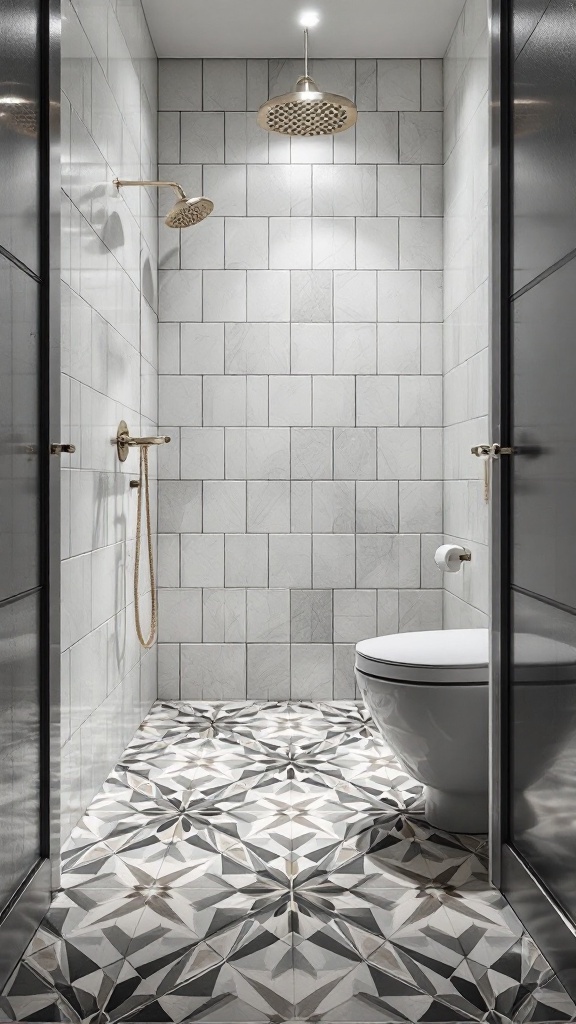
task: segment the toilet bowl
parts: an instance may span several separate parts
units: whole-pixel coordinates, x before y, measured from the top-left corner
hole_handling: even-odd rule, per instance
[[[484,833],[488,831],[488,699],[489,636],[487,629],[463,629],[402,633],[365,640],[356,645],[355,675],[364,701],[382,735],[406,772],[424,785],[426,819],[433,826],[449,832]]]

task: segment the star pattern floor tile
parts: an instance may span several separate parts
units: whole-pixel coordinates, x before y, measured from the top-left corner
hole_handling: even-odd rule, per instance
[[[363,706],[355,702],[157,702],[69,840],[62,854],[62,888],[0,998],[0,1021],[63,1022],[70,1024],[183,1024],[187,1022],[222,1024],[407,1024],[537,1024],[576,1020],[576,1008],[502,896],[487,884],[487,842],[480,837],[443,834],[425,823],[421,786],[406,775],[380,737]]]

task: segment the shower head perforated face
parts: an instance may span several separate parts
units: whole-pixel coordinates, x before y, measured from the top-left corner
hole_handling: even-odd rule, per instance
[[[354,125],[357,119],[357,109],[353,101],[337,94],[321,92],[315,82],[308,76],[304,76],[298,80],[294,92],[271,98],[260,107],[257,120],[260,126],[271,132],[297,136],[319,136],[335,134],[346,130]]]
[[[165,218],[165,224],[169,227],[179,229],[190,227],[206,219],[212,212],[214,208],[214,203],[209,199],[205,197],[198,197],[194,198],[180,198]]]

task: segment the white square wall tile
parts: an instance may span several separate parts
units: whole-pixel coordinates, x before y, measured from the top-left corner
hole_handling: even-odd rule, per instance
[[[269,388],[270,416],[270,426],[290,426],[309,425],[311,421],[311,379],[307,376],[275,375],[270,378]]]
[[[376,474],[376,428],[359,428],[334,428],[334,478],[339,479],[351,480],[366,479],[374,479]]]
[[[252,110],[248,112],[225,112],[225,160],[226,164],[268,163],[269,150],[267,133],[260,128]]]
[[[202,638],[204,643],[244,643],[246,639],[246,589],[205,588],[202,593],[203,597],[203,634]]]
[[[333,328],[331,324],[317,323],[291,323],[291,356],[290,373],[295,374],[331,373],[333,361]]]
[[[354,269],[356,265],[355,258],[355,222],[353,217],[315,217],[312,221],[313,243],[313,269]]]
[[[442,143],[442,112],[415,112],[413,113],[399,113],[399,155],[400,163],[415,164],[441,164],[443,160]]]
[[[356,127],[356,158],[359,165],[398,163],[398,114],[394,112],[364,112],[358,120]]]
[[[247,62],[242,59],[232,59],[204,59],[203,64],[203,109],[207,111],[211,110],[234,111],[245,111],[247,98]]]
[[[333,694],[333,649],[331,644],[291,644],[291,698],[295,700],[302,699],[308,700],[325,699],[331,699]]]
[[[290,276],[291,297],[290,316],[292,322],[332,322],[333,299],[332,294],[333,285],[332,272],[323,270],[304,271],[291,271]]]
[[[311,586],[311,535],[290,533],[281,535],[271,534],[269,538],[270,558],[270,575],[269,586],[274,587],[293,588],[291,587],[306,588]]]
[[[420,479],[420,429],[416,427],[405,427],[386,427],[378,428],[378,478],[385,480],[412,479]]]
[[[225,540],[225,587],[268,587],[268,539],[267,535],[247,534],[228,534]]]
[[[170,111],[162,112],[158,113],[158,142],[159,152],[164,162],[180,162],[180,151],[181,129],[180,122],[181,116],[179,110],[174,112]]]
[[[252,322],[290,322],[290,270],[248,270],[247,275],[247,319]]]
[[[298,166],[287,164],[264,165],[252,164],[247,167],[248,215],[269,217],[290,216],[308,217],[311,212],[311,168],[307,165]]]
[[[386,59],[377,61],[378,87],[378,110],[395,111],[420,110],[420,61],[411,59]]]
[[[224,269],[224,218],[212,216],[195,225],[196,231],[184,231],[181,235],[181,268],[186,269]]]
[[[420,216],[421,210],[421,170],[419,165],[380,165],[378,169],[378,217]]]
[[[203,193],[215,203],[215,213],[219,216],[246,216],[246,167],[241,165],[205,164],[203,168]]]
[[[421,208],[422,216],[443,216],[443,165],[423,165],[421,168]]]
[[[398,485],[396,481],[357,481],[356,486],[356,533],[387,533],[396,532],[398,528]]]
[[[181,538],[181,579],[183,587],[220,587],[224,585],[224,536],[212,534],[200,535],[193,535],[183,534]]]
[[[203,420],[204,426],[212,427],[219,426],[241,426],[246,424],[247,380],[245,376],[227,375],[206,375],[203,380]]]
[[[306,269],[311,267],[312,261],[311,218],[291,217],[272,217],[269,221],[270,269]]]
[[[421,62],[421,109],[424,111],[439,111],[443,110],[443,65],[442,59],[423,59]]]
[[[199,481],[191,480],[160,480],[158,484],[158,530],[162,533],[187,533],[200,532],[202,528],[202,486]]]
[[[219,700],[246,699],[246,673],[245,644],[183,644],[181,650],[181,698],[185,700],[194,699]]]
[[[286,644],[247,644],[247,695],[249,699],[270,700],[283,700],[290,691],[290,646]]]
[[[318,165],[313,168],[313,192],[314,198],[313,211],[314,217],[337,217],[374,216],[376,212],[376,199],[377,187],[375,166],[367,164],[358,166],[348,165]]]
[[[420,322],[420,275],[418,271],[378,271],[378,322]]]
[[[439,426],[442,422],[442,376],[405,376],[400,378],[399,421],[400,426]]]
[[[346,481],[340,480],[334,481],[314,481],[312,486],[313,490],[313,527],[314,533],[324,533],[351,534],[355,532],[355,495],[357,483],[353,480]]]
[[[253,589],[247,591],[247,638],[249,643],[281,643],[290,641],[290,591],[286,589]]]
[[[292,479],[290,486],[290,530],[294,533],[309,533],[312,529],[312,484],[311,480],[298,480]]]
[[[204,270],[203,275],[203,320],[218,322],[246,320],[246,272],[241,270]]]
[[[377,594],[375,590],[334,590],[334,643],[356,643],[364,639],[375,637],[377,628]]]
[[[356,60],[356,103],[359,111],[370,110],[375,110],[377,107],[377,76],[376,72],[377,64],[376,60],[372,59]]]
[[[163,111],[178,111],[185,110],[200,111],[202,107],[202,61],[195,59],[160,59],[158,63],[158,110]],[[161,157],[165,156],[161,150]]]
[[[224,428],[218,428],[199,427],[197,428],[182,428],[181,447],[181,475],[183,479],[190,479],[199,480],[212,478],[219,479],[224,477]]]
[[[358,270],[385,270],[398,268],[398,222],[396,218],[379,217],[375,218],[356,218],[356,266]]]
[[[334,271],[334,321],[339,322],[372,322],[377,320],[377,279],[376,272],[372,270],[361,270],[357,271]]]
[[[398,424],[398,378],[394,376],[357,376],[356,381],[356,424],[361,427],[372,426],[385,426]]]
[[[332,643],[333,633],[332,590],[307,590],[292,589],[291,594],[291,639],[293,643]]]
[[[378,371],[382,374],[414,374],[420,372],[420,349],[421,329],[419,324],[380,323],[378,327]]]
[[[184,426],[193,426],[200,425],[202,421],[202,407],[201,384],[202,378],[198,376],[170,375],[161,375],[159,379],[159,416],[162,421],[176,420],[176,422]]]
[[[351,376],[329,376],[314,376],[312,382],[313,406],[313,426],[355,426],[355,378]]]
[[[399,488],[400,530],[404,532],[414,532],[431,533],[441,531],[443,526],[443,517],[442,513],[443,503],[443,486],[442,481],[400,481]]]
[[[225,259],[226,269],[268,269],[268,218],[227,217],[225,223]]]
[[[420,586],[420,535],[359,534],[356,540],[357,562],[357,587],[362,588],[412,588]]]
[[[443,622],[442,611],[442,605],[443,591],[439,589],[426,591],[418,590],[404,590],[399,592],[399,631],[401,632],[442,629]]]
[[[198,270],[160,270],[159,275],[159,321],[202,321],[202,272]]]
[[[203,486],[202,506],[203,510],[203,533],[238,533],[246,530],[246,483],[242,481],[214,480],[205,480]]]
[[[286,480],[249,480],[248,484],[247,497],[247,528],[249,532],[262,533],[289,533],[291,520],[290,511],[291,483]]]
[[[290,325],[286,323],[249,323],[227,323],[225,331],[225,358],[226,374],[286,374],[290,372]]]
[[[417,269],[426,270],[442,270],[442,242],[443,222],[441,217],[426,217],[420,218],[410,217],[400,219],[400,269],[405,270]]]
[[[183,112],[180,116],[181,140],[181,163],[200,164],[224,163],[224,114],[220,112]],[[166,154],[160,142],[160,152],[164,161],[177,161],[179,157]]]
[[[369,323],[339,323],[334,325],[334,374],[376,374],[377,363],[376,354],[376,325]]]
[[[158,634],[159,642],[166,643],[193,643],[200,642],[202,638],[202,591],[180,588],[175,589],[159,589],[158,594]]]
[[[323,534],[315,534],[313,540],[313,588],[354,588],[356,584],[355,567],[355,551],[356,539],[354,535]]]
[[[224,323],[183,323],[181,327],[180,350],[181,372],[185,374],[224,374]]]
[[[255,428],[226,428],[226,477],[231,478],[264,479],[288,479],[290,475],[290,429],[284,428],[253,427]]]
[[[330,479],[332,475],[332,429],[317,427],[312,428],[300,427],[294,427],[290,430],[291,440],[291,479],[298,480]]]
[[[292,136],[290,140],[291,164],[309,164],[332,163],[334,158],[334,136]]]

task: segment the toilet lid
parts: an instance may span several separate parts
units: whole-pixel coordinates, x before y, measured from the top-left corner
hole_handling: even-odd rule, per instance
[[[412,682],[445,684],[488,683],[489,633],[487,629],[453,629],[403,633],[363,640],[356,647],[356,667],[365,674],[384,679]]]
[[[361,641],[356,647],[356,667],[365,674],[378,678],[417,683],[454,684],[483,683],[488,682],[489,632],[486,628],[413,632],[384,636]],[[576,679],[576,648],[562,642],[532,634],[520,633],[514,636],[514,678],[517,683],[550,684],[567,682],[573,684]]]

